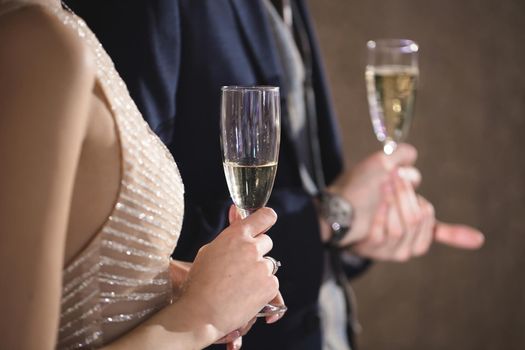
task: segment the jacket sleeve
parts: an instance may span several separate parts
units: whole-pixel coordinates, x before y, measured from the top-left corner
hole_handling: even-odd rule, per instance
[[[176,102],[177,84],[179,76],[181,35],[180,34],[180,14],[178,1],[160,0],[137,0],[131,1],[109,0],[66,0],[67,4],[86,21],[88,25],[96,34],[101,43],[112,59],[117,70],[124,80],[133,99],[152,129],[160,136],[164,143],[170,144],[172,136],[172,126],[176,111]]]
[[[312,19],[309,13],[306,0],[296,0],[295,5],[304,22],[311,49],[313,70],[312,72],[314,85],[317,116],[321,150],[321,155],[326,183],[328,185],[334,181],[343,170],[342,142],[341,142],[337,117],[334,109],[329,86],[323,64],[322,57],[313,23]],[[341,260],[343,264],[343,269],[349,279],[355,278],[365,271],[371,264],[371,260],[357,256],[342,252]]]

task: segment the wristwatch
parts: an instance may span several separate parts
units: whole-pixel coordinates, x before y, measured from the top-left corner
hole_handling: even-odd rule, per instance
[[[325,191],[321,191],[318,196],[319,204],[319,211],[322,218],[329,224],[331,232],[331,236],[328,244],[332,246],[339,246],[340,242],[351,228],[354,212],[353,208],[350,202],[349,202],[341,196]]]

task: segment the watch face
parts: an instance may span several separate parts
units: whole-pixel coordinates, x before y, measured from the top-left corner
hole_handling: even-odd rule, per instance
[[[350,204],[345,200],[342,197],[334,195],[330,195],[328,202],[328,216],[333,220],[331,221],[336,221],[342,224],[346,223],[349,219],[349,215],[351,210],[350,208]]]
[[[341,240],[350,227],[352,219],[352,207],[350,203],[340,196],[325,192],[321,196],[321,213],[330,226],[333,234],[332,240]]]

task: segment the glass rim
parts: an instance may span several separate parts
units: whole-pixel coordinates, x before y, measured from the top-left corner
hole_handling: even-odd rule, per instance
[[[223,86],[221,87],[221,91],[230,91],[243,92],[241,91],[252,92],[260,91],[269,92],[279,92],[279,87],[275,86],[264,85],[256,86],[258,85],[250,86],[230,85],[232,86]]]
[[[419,45],[415,41],[411,39],[395,38],[380,38],[378,39],[374,39],[367,42],[368,49],[373,50],[383,50],[398,49],[403,52],[410,53],[414,53],[419,51]]]

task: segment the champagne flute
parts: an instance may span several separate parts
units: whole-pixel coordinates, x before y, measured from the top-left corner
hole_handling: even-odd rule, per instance
[[[397,147],[398,143],[404,141],[408,135],[413,116],[416,91],[419,76],[418,61],[418,45],[414,41],[406,39],[383,39],[367,41],[368,54],[368,61],[365,74],[369,108],[374,131],[378,140],[383,143],[383,152],[388,155],[393,153]]]
[[[258,209],[265,206],[271,194],[277,168],[280,142],[280,100],[278,87],[264,86],[243,87],[239,86],[223,86],[222,91],[221,116],[221,144],[223,156],[223,166],[230,194],[242,217],[246,217]],[[287,307],[267,304],[257,316],[267,316],[285,311]]]

